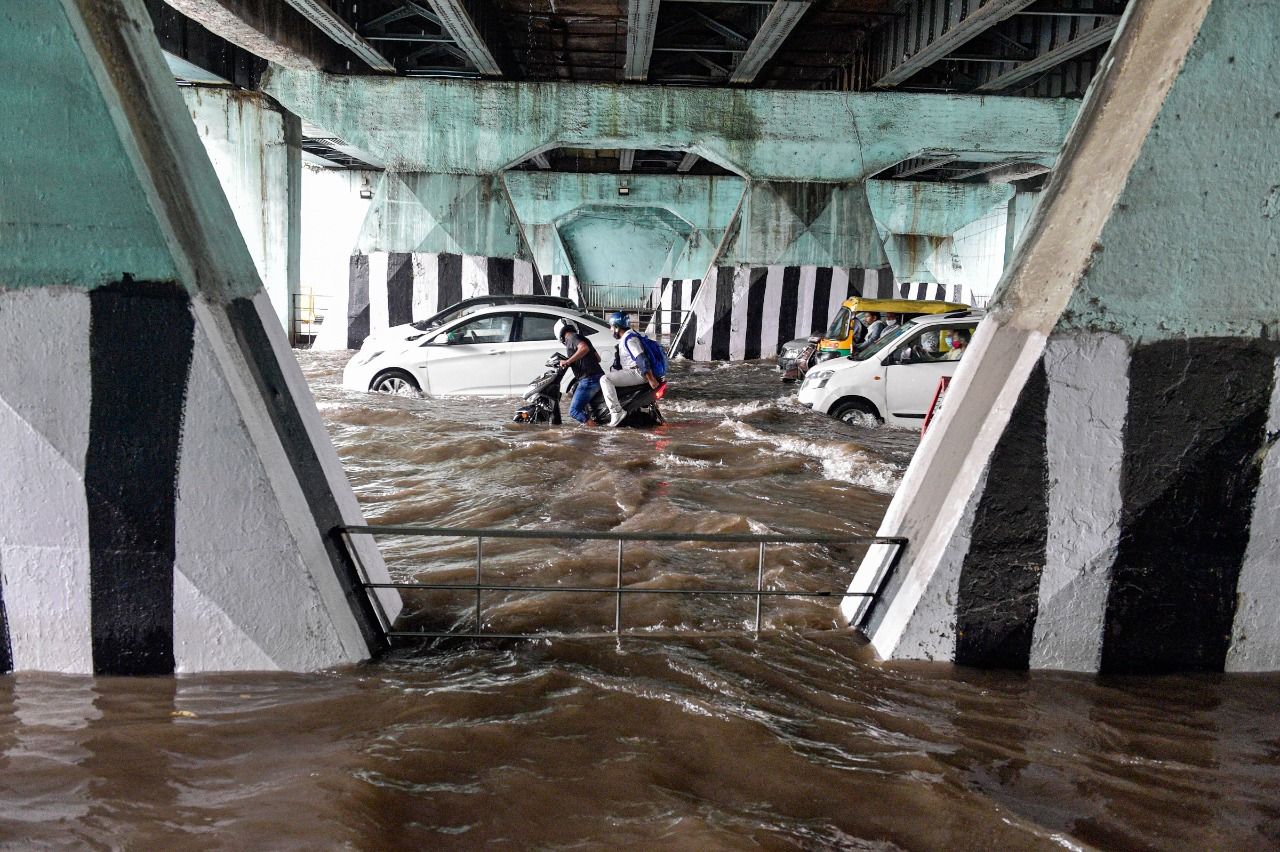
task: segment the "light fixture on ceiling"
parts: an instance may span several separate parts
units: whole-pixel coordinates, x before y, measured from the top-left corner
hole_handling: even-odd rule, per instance
[[[371,200],[373,197],[373,192],[370,186],[368,179],[365,180],[359,191],[359,198],[366,200]]]
[[[625,196],[629,195],[630,191],[629,185],[625,180],[618,185],[618,194],[621,196]]]

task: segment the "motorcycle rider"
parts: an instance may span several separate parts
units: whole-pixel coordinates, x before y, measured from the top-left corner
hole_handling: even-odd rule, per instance
[[[560,364],[570,367],[577,379],[577,385],[569,409],[570,416],[579,422],[589,426],[599,425],[590,417],[589,403],[600,385],[603,374],[600,357],[588,337],[581,334],[577,325],[571,319],[559,319],[555,325],[554,330],[557,339],[565,345],[567,357]]]
[[[618,340],[614,361],[609,372],[601,377],[600,386],[611,417],[609,424],[612,428],[619,426],[627,416],[619,400],[617,388],[638,386],[647,382],[655,391],[661,384],[654,374],[638,332],[632,329],[627,314],[615,311],[609,318],[608,323],[613,337]]]

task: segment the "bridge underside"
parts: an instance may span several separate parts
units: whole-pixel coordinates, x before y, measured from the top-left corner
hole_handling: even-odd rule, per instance
[[[1280,627],[1270,595],[1275,304],[1275,168],[1264,141],[1274,133],[1277,1],[901,0],[585,1],[579,6],[412,0],[39,0],[0,12],[7,142],[2,151],[7,253],[0,288],[8,365],[0,390],[20,454],[61,472],[23,464],[7,480],[15,507],[33,494],[61,507],[48,527],[13,512],[0,532],[8,668],[116,671],[318,666],[361,659],[380,648],[355,561],[332,541],[333,528],[359,524],[358,511],[285,345],[303,305],[324,306],[320,347],[352,348],[368,334],[478,293],[563,293],[591,307],[637,310],[695,359],[771,358],[790,337],[810,334],[850,295],[995,301],[881,531],[912,543],[869,630],[881,654],[981,664],[1111,670],[1273,668],[1280,662]],[[53,597],[42,553],[52,553],[74,592],[55,608],[78,627],[55,642],[40,613]],[[166,399],[145,405],[136,382],[160,349]],[[296,625],[269,624],[267,601],[306,599]],[[30,392],[30,377],[83,376],[61,396]],[[238,639],[207,654],[200,637],[229,631]],[[234,547],[207,530],[239,529]],[[253,571],[270,557],[279,575]],[[362,570],[384,571],[372,552]]]

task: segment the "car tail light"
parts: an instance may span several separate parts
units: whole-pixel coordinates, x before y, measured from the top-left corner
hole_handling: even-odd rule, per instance
[[[655,395],[656,399],[663,399],[665,395],[667,388],[667,383],[663,381],[655,391]]]

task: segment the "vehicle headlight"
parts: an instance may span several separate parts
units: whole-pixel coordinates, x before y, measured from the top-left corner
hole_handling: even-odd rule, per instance
[[[819,389],[824,388],[833,374],[834,370],[821,370],[823,371],[811,372],[806,383],[811,383],[812,388]]]
[[[797,348],[784,348],[780,357],[784,360],[794,360],[800,355],[801,350]]]

